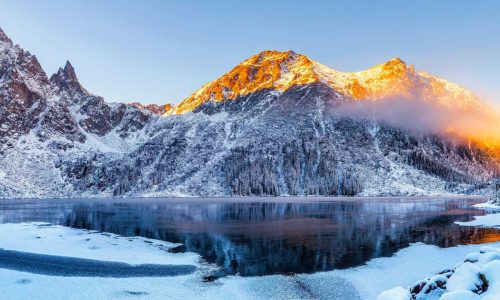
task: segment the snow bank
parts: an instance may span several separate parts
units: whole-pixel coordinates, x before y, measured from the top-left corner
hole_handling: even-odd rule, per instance
[[[463,290],[459,290],[461,291],[454,291],[443,295],[440,299],[441,300],[477,300],[481,298],[476,294],[473,293],[469,291]]]
[[[167,250],[181,245],[172,243],[139,237],[124,237],[109,233],[78,229],[44,223],[26,223],[8,224],[0,224],[0,249],[49,255],[82,258],[127,263],[132,265],[149,264],[192,265],[199,265],[200,256],[193,253],[171,253]]]
[[[119,261],[131,264],[185,264],[189,262],[198,266],[199,270],[191,274],[169,277],[142,277],[124,278],[102,277],[76,277],[54,276],[0,268],[0,299],[127,299],[131,298],[154,299],[288,299],[293,298],[317,298],[297,277],[279,275],[259,277],[251,277],[229,276],[212,281],[205,275],[214,268],[201,263],[198,255],[191,253],[170,253],[166,251],[177,244],[142,238],[130,238],[107,233],[102,233],[40,223],[25,223],[23,224],[0,224],[0,247],[7,250],[22,251],[41,254],[66,256],[98,260]],[[354,292],[353,288],[339,291],[330,286],[331,293],[346,295]]]
[[[377,298],[377,300],[407,300],[411,299],[411,295],[408,290],[405,289],[401,287],[395,287],[395,288],[388,290],[382,292]]]
[[[396,286],[408,286],[417,280],[452,265],[469,252],[477,252],[468,258],[471,262],[476,260],[485,265],[499,256],[500,252],[491,251],[482,254],[478,253],[482,245],[469,245],[443,249],[435,246],[415,244],[398,252],[393,256],[374,259],[360,267],[344,270],[336,270],[312,274],[280,275],[253,277],[229,276],[212,280],[207,277],[214,268],[205,265],[197,254],[189,253],[171,253],[167,251],[178,244],[136,237],[124,237],[112,234],[71,228],[40,223],[26,223],[22,224],[0,224],[0,248],[41,254],[67,256],[99,260],[125,262],[131,264],[195,264],[199,269],[194,273],[180,276],[164,277],[111,278],[97,277],[68,277],[43,275],[0,268],[0,290],[2,299],[118,299],[136,297],[147,299],[334,299],[369,299],[374,300],[381,291]],[[399,288],[381,296],[380,300],[404,299],[406,289]],[[496,278],[493,265],[483,271],[490,278]],[[493,243],[491,248],[500,247],[500,243]],[[433,279],[438,282],[439,276],[447,278],[442,274]],[[494,286],[489,286],[488,292],[493,291]]]
[[[492,213],[487,215],[479,216],[475,216],[473,221],[463,222],[454,222],[457,224],[463,226],[474,226],[485,227],[500,228],[500,213]]]
[[[487,201],[489,202],[481,203],[474,205],[474,207],[483,209],[492,210],[500,210],[500,205],[492,202],[493,201]]]
[[[500,205],[488,201],[488,202],[478,204],[474,205],[474,207],[483,209],[490,213],[482,216],[474,216],[474,220],[466,222],[454,222],[457,224],[463,226],[471,226],[488,227],[500,229]]]
[[[432,300],[436,299],[447,300],[457,300],[480,299],[489,300],[500,299],[500,247],[496,246],[482,246],[478,251],[467,254],[463,260],[452,269],[446,269],[435,275],[416,282],[411,285],[406,290],[411,293],[412,299],[423,300]],[[500,207],[489,202],[476,205],[476,207],[490,209],[493,213],[482,216],[476,216],[473,221],[455,223],[462,226],[478,226],[485,227],[500,228],[500,214],[496,211]],[[388,295],[392,295],[391,291],[399,291],[401,287],[382,292],[379,296]]]
[[[394,256],[373,259],[363,266],[345,270],[336,270],[328,272],[312,274],[307,276],[323,280],[327,280],[333,276],[337,276],[346,280],[351,283],[358,292],[360,299],[377,299],[381,292],[397,286],[408,287],[427,275],[439,273],[447,268],[454,265],[458,261],[471,252],[477,252],[485,245],[464,245],[448,248],[441,248],[436,246],[417,243],[407,248],[400,250]],[[429,289],[440,285],[440,280],[444,275],[438,274],[432,278],[433,282],[428,285]],[[315,289],[316,281],[310,284],[310,289]],[[492,243],[491,246],[496,247],[500,247],[500,243]],[[396,293],[389,293],[390,297]],[[380,298],[385,300],[390,298]]]
[[[399,287],[384,291],[379,296],[378,300],[387,300],[394,299],[401,300],[406,299],[429,300],[467,300],[482,299],[487,300],[500,299],[500,248],[488,246],[483,246],[479,251],[468,254],[463,261],[450,270],[445,270],[434,276],[428,277],[411,285],[406,289]],[[408,294],[403,293],[405,290]]]

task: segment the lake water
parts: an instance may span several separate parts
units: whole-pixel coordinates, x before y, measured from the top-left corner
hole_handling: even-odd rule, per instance
[[[494,229],[458,226],[453,222],[473,220],[473,216],[483,215],[484,211],[470,207],[485,200],[480,198],[433,198],[421,197],[399,198],[269,198],[161,199],[157,198],[127,199],[17,200],[0,200],[0,222],[9,223],[40,221],[74,227],[115,233],[126,236],[139,236],[185,244],[175,251],[189,251],[198,253],[208,262],[221,266],[220,276],[237,273],[243,276],[250,276],[270,274],[308,273],[358,266],[375,257],[389,256],[412,243],[421,242],[447,248],[459,244],[480,243],[500,240],[500,231]]]

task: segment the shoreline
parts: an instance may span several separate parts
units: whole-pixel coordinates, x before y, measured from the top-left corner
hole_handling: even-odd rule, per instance
[[[218,295],[224,295],[229,299],[243,298],[260,299],[284,299],[291,296],[298,298],[333,298],[341,296],[344,300],[357,299],[375,299],[379,293],[396,285],[409,285],[427,275],[452,265],[466,254],[477,250],[486,245],[500,247],[500,242],[466,245],[444,248],[420,243],[416,243],[400,250],[390,257],[381,257],[373,259],[358,267],[306,274],[253,276],[247,277],[232,275],[219,278],[212,282],[207,282],[203,280],[215,266],[206,266],[196,253],[168,253],[167,249],[176,245],[171,243],[137,237],[124,237],[112,234],[38,223],[0,223],[0,232],[8,232],[10,236],[5,235],[0,236],[0,248],[4,248],[53,255],[71,255],[77,257],[115,261],[138,264],[137,258],[141,258],[141,263],[186,264],[186,259],[199,268],[195,273],[171,277],[143,277],[121,278],[87,277],[72,277],[41,275],[32,273],[0,269],[0,289],[4,287],[9,298],[17,299],[36,294],[38,289],[43,287],[44,292],[57,298],[75,299],[73,292],[61,287],[85,283],[88,288],[83,288],[86,295],[96,298],[116,298],[116,295],[125,295],[127,291],[138,292],[152,299],[160,299],[164,297],[210,299]],[[87,245],[89,237],[98,239],[93,245]],[[428,259],[422,261],[422,254]]]
[[[148,203],[157,201],[166,202],[190,202],[194,203],[198,202],[209,203],[237,203],[260,202],[266,203],[279,202],[302,203],[356,201],[363,200],[363,201],[390,200],[402,200],[409,199],[413,200],[444,199],[473,199],[484,200],[486,204],[489,197],[481,195],[446,195],[442,196],[243,196],[227,197],[223,196],[219,197],[203,197],[199,196],[187,197],[106,197],[91,197],[87,198],[83,197],[67,198],[6,198],[0,200],[9,202],[18,201],[91,201],[98,202],[102,201],[109,202],[133,202],[148,201]]]

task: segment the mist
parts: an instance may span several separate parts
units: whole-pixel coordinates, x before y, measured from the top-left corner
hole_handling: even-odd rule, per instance
[[[446,107],[442,105],[436,104],[426,101],[402,99],[388,99],[386,100],[369,100],[352,102],[341,106],[338,111],[342,115],[382,122],[394,127],[403,128],[415,134],[434,134],[445,135],[449,137],[462,138],[475,141],[487,146],[496,147],[500,146],[500,115],[499,110],[487,105],[483,108],[467,111],[459,109]]]

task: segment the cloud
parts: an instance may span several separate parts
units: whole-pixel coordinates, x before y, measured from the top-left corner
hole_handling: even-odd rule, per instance
[[[490,146],[500,147],[500,112],[493,107],[487,106],[483,109],[465,111],[460,109],[447,107],[426,101],[416,100],[386,99],[388,100],[369,100],[352,102],[342,106],[338,109],[338,113],[346,116],[379,121],[398,128],[403,128],[415,134],[424,134],[431,133],[468,139]]]

